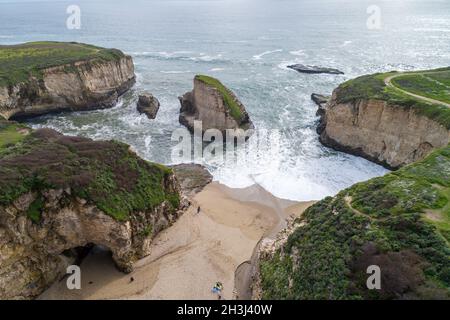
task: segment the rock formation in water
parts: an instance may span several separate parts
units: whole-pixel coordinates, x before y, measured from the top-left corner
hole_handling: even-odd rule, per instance
[[[189,203],[180,193],[180,186],[171,169],[145,161],[131,151],[128,145],[114,141],[95,141],[85,138],[64,136],[50,129],[41,129],[34,131],[19,124],[0,120],[0,299],[28,299],[37,296],[66,273],[66,268],[77,260],[78,248],[94,244],[111,249],[113,259],[119,268],[126,272],[131,270],[133,262],[149,254],[150,244],[155,236],[174,222]]]
[[[157,99],[150,93],[144,93],[140,95],[139,96],[139,97],[137,105],[137,110],[141,113],[142,113],[146,114],[149,119],[155,119],[160,106],[158,99]]]
[[[244,130],[253,129],[254,127],[245,108],[233,92],[224,86],[221,82],[216,79],[206,76],[197,75],[194,79],[194,89],[179,98],[181,105],[179,120],[181,124],[185,125],[192,133],[194,130],[194,121],[198,120],[202,122],[202,130],[203,132],[209,129],[217,129],[223,133],[225,138],[225,131],[228,129],[242,129]]]
[[[5,119],[35,116],[52,112],[67,111],[79,111],[112,107],[117,101],[118,97],[129,89],[135,82],[134,66],[132,58],[115,49],[105,49],[88,45],[75,43],[47,42],[37,42],[11,46],[0,46],[0,113]]]
[[[337,69],[331,68],[322,67],[305,65],[301,64],[295,64],[293,65],[289,65],[286,67],[292,69],[301,73],[312,74],[330,74],[341,75],[345,73]]]
[[[323,144],[338,150],[357,155],[383,165],[391,169],[395,169],[422,159],[435,149],[446,146],[450,141],[450,122],[445,119],[450,119],[450,109],[445,107],[432,105],[400,95],[386,87],[381,74],[372,76],[364,76],[344,83],[335,90],[323,116],[322,124],[319,128],[320,139]]]
[[[318,116],[322,116],[325,114],[326,108],[327,103],[329,102],[331,97],[319,94],[314,93],[311,95],[311,99],[318,107],[318,109],[316,113]]]

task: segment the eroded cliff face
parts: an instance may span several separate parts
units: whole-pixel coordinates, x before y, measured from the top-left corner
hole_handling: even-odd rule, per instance
[[[7,87],[0,87],[0,115],[7,119],[34,116],[52,112],[65,111],[77,111],[112,107],[117,101],[118,97],[129,89],[135,82],[134,65],[131,57],[125,55],[118,59],[106,61],[82,61],[72,64],[49,68],[42,70],[42,78],[31,77],[28,81]]]
[[[252,129],[253,125],[249,118],[248,114],[245,108],[235,95],[227,89],[227,93],[236,104],[240,118],[233,117],[231,110],[226,104],[222,93],[216,88],[200,80],[196,77],[194,80],[194,89],[180,97],[181,108],[179,120],[181,124],[185,125],[190,131],[194,132],[194,121],[202,121],[202,130],[203,132],[209,129],[216,129],[224,133],[228,129],[241,129],[245,130]]]
[[[0,125],[0,131],[7,130],[10,135],[16,128],[18,137],[11,143],[0,145],[0,299],[30,299],[40,294],[51,284],[66,274],[66,268],[78,259],[78,248],[94,244],[108,248],[119,269],[125,272],[131,271],[135,261],[149,254],[151,241],[159,232],[172,224],[190,203],[182,194],[178,181],[171,169],[144,161],[138,157],[123,144],[116,142],[94,141],[85,138],[67,137],[49,129],[31,130],[3,121]]]
[[[440,124],[426,116],[417,114],[414,110],[391,104],[385,101],[370,99],[362,99],[345,103],[337,103],[336,90],[327,106],[325,114],[322,120],[320,140],[324,145],[363,157],[392,169],[396,169],[424,158],[433,150],[446,146],[450,141],[450,131]]]
[[[280,232],[275,240],[265,239],[260,245],[252,289],[254,299],[320,300],[375,299],[450,299],[449,252],[448,210],[450,185],[450,146],[435,151],[423,160],[404,167],[395,172],[357,184],[331,197],[327,197],[307,209],[299,218],[289,221],[287,229]],[[371,290],[367,288],[368,268],[375,265],[381,269],[381,289]]]

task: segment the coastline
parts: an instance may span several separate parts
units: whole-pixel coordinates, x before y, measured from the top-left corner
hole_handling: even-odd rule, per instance
[[[41,295],[38,299],[173,299],[177,300],[186,299],[217,299],[217,296],[211,293],[211,289],[215,282],[220,281],[224,284],[223,299],[236,299],[235,283],[246,283],[250,279],[234,274],[239,266],[249,262],[257,245],[262,238],[274,236],[283,226],[287,217],[292,214],[299,214],[314,202],[294,202],[277,198],[258,186],[254,186],[243,189],[231,189],[214,181],[191,199],[192,205],[174,225],[159,234],[153,241],[150,255],[136,263],[134,271],[130,274],[120,273],[115,267],[108,252],[96,249],[81,263],[82,279],[82,289],[69,291],[66,287],[65,279],[54,284]],[[236,288],[238,293],[243,291],[242,285]],[[201,209],[200,214],[196,214],[199,205]]]

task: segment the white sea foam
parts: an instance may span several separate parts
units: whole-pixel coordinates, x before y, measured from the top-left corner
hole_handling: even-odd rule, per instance
[[[189,70],[172,70],[168,71],[160,71],[160,73],[167,74],[178,74],[191,73],[191,71]]]
[[[305,51],[301,49],[296,51],[292,51],[288,52],[292,55],[299,56],[306,56],[308,55],[304,52]]]
[[[266,51],[264,52],[253,56],[253,60],[261,60],[264,56],[275,53],[281,52],[284,50],[280,49],[275,49],[277,50]]]

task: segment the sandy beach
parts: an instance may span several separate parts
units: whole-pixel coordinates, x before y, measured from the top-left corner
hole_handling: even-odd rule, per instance
[[[194,196],[191,207],[174,225],[159,234],[153,242],[151,255],[137,262],[134,271],[130,274],[123,274],[116,269],[108,251],[96,249],[91,252],[81,265],[82,277],[82,290],[67,290],[65,279],[56,283],[38,298],[43,299],[218,299],[211,291],[212,287],[218,280],[224,284],[223,299],[234,299],[235,270],[246,261],[250,260],[256,245],[262,237],[271,237],[284,226],[286,217],[292,214],[300,215],[312,202],[297,203],[276,198],[260,187],[256,186],[243,189],[231,189],[217,183],[211,183],[201,192]],[[200,205],[201,211],[197,215],[197,209]]]

